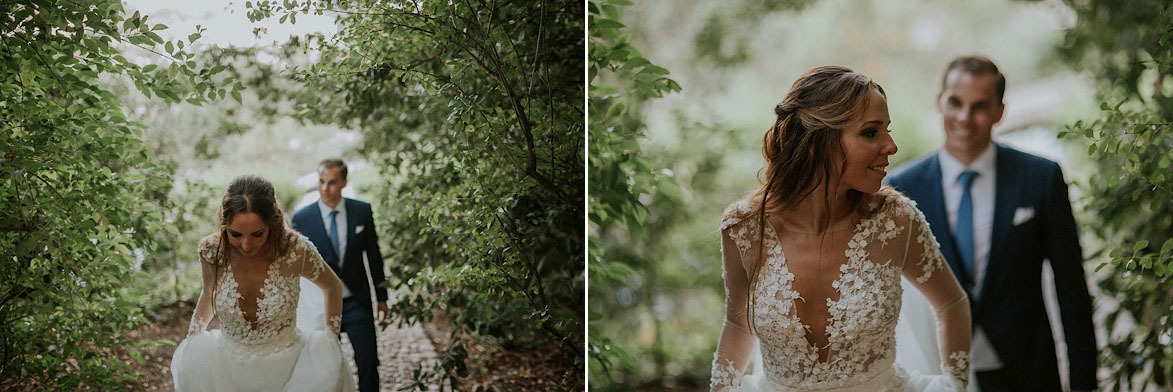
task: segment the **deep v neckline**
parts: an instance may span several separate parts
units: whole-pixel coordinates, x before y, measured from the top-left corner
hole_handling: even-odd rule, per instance
[[[791,309],[785,317],[793,317],[793,322],[802,329],[805,346],[816,363],[832,363],[834,354],[831,348],[833,344],[832,339],[832,326],[836,319],[834,311],[842,300],[842,280],[844,275],[842,268],[852,265],[852,260],[849,256],[846,261],[833,270],[836,276],[831,282],[832,295],[838,298],[826,297],[828,302],[827,311],[827,323],[824,328],[823,335],[827,340],[827,361],[821,360],[820,349],[817,343],[812,341],[812,337],[815,333],[808,323],[804,322],[798,313],[799,302],[808,303],[805,296],[796,289],[793,278],[787,285],[783,286],[794,294],[795,299],[792,300]],[[767,217],[764,222],[770,232],[770,237],[777,248],[778,258],[781,265],[788,273],[793,274],[783,247],[781,237],[775,226]],[[866,217],[851,225],[850,234],[852,239],[867,219]],[[852,249],[850,239],[846,250]]]
[[[232,263],[228,265],[228,278],[231,279],[234,287],[233,290],[238,298],[233,302],[243,319],[248,322],[251,330],[258,330],[260,323],[259,316],[262,301],[266,299],[265,290],[271,283],[272,278],[274,274],[274,267],[278,264],[275,259],[265,270],[266,275],[257,291],[257,295],[255,299],[256,307],[251,321],[242,304],[246,300],[242,292],[242,288],[235,276],[235,271],[232,267]]]

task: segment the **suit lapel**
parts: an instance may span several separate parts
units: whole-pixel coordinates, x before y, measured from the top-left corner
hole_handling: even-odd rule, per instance
[[[320,245],[318,248],[324,259],[332,268],[337,269],[337,257],[331,245],[321,214],[321,209],[316,201],[310,207],[309,215],[305,234],[314,243]]]
[[[1013,228],[1012,218],[1018,201],[1016,191],[1024,186],[1019,180],[1016,171],[1011,169],[1017,165],[1012,155],[1007,149],[995,143],[997,150],[994,216],[989,254],[985,269],[980,298],[985,298],[991,293],[990,288],[996,281],[997,276],[1004,263],[1004,256],[1006,244]]]
[[[961,265],[954,238],[948,222],[943,193],[943,179],[938,156],[934,154],[929,160],[923,177],[925,190],[925,202],[921,207],[933,233],[940,244],[940,249],[947,262],[960,282],[968,289],[972,284],[972,279],[964,273],[964,269]]]
[[[353,201],[349,199],[344,199],[344,203],[346,203],[347,227],[347,240],[346,251],[342,252],[346,255],[350,255],[355,243],[357,222],[358,220],[358,216],[357,207]]]

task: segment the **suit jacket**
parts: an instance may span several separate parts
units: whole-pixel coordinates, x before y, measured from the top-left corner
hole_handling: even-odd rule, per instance
[[[340,270],[337,256],[329,239],[327,230],[322,218],[321,211],[317,202],[311,204],[297,211],[293,216],[293,228],[309,238],[325,261],[348,287],[355,298],[362,302],[366,309],[370,309],[371,301],[367,278],[362,255],[366,253],[370,267],[371,278],[375,285],[376,299],[381,302],[387,300],[387,290],[381,285],[385,281],[383,259],[377,243],[376,231],[370,204],[347,198],[344,200],[347,218],[345,260]],[[362,233],[355,233],[360,226],[364,227]]]
[[[1096,345],[1091,317],[1092,310],[1082,263],[1082,253],[1063,175],[1058,163],[995,144],[996,152],[995,203],[991,247],[981,290],[977,300],[970,298],[973,323],[984,330],[1007,373],[1026,391],[1058,391],[1060,387],[1055,346],[1043,300],[1041,278],[1043,259],[1049,260],[1053,271],[1070,368],[1071,389],[1096,389]],[[933,153],[896,169],[889,180],[890,184],[918,203],[952,270],[969,293],[972,288],[964,274],[954,238],[948,225],[938,155]]]

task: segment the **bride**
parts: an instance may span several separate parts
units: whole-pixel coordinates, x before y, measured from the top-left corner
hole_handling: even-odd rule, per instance
[[[338,338],[341,316],[341,283],[306,237],[286,228],[271,184],[260,176],[244,175],[233,179],[222,199],[219,217],[219,232],[204,238],[198,244],[204,286],[191,321],[187,338],[177,347],[170,366],[176,391],[354,391],[353,378],[343,356]],[[324,313],[317,325],[295,324],[295,320],[316,319],[298,314],[302,280],[320,288],[319,309],[300,308],[302,313]],[[218,321],[220,329],[206,330],[214,321]]]
[[[726,287],[726,318],[713,363],[711,387],[712,391],[963,391],[969,375],[970,314],[966,295],[950,272],[916,203],[890,188],[881,187],[889,157],[898,150],[887,130],[890,123],[884,90],[866,76],[840,66],[822,66],[802,74],[775,110],[776,120],[765,136],[763,151],[766,161],[764,187],[726,209],[721,223],[724,276]],[[895,332],[902,296],[901,275],[923,294],[935,311],[939,326],[941,375],[923,375],[908,371],[895,361]],[[743,375],[756,342],[760,342],[762,373]]]

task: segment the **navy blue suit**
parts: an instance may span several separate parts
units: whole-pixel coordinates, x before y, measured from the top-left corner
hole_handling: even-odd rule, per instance
[[[358,369],[360,391],[379,391],[376,331],[368,280],[363,262],[364,252],[370,265],[371,278],[375,285],[376,301],[387,301],[387,290],[381,285],[385,280],[382,256],[377,243],[377,237],[370,204],[352,199],[344,199],[347,223],[346,232],[345,260],[340,270],[337,255],[329,239],[328,232],[317,201],[299,210],[293,216],[293,228],[307,237],[315,246],[325,261],[351,291],[352,296],[343,301],[342,331],[346,332],[352,344]],[[364,227],[362,233],[356,233],[358,226]]]
[[[997,391],[1060,391],[1061,387],[1053,338],[1043,300],[1041,278],[1043,259],[1049,260],[1053,271],[1070,368],[1070,388],[1075,389],[1096,389],[1096,345],[1091,317],[1092,310],[1082,263],[1082,253],[1063,175],[1058,163],[995,144],[996,152],[995,203],[991,246],[980,295],[970,299],[973,323],[984,330],[1003,365],[1002,369],[991,372],[979,372],[977,381],[984,392]],[[918,203],[951,268],[968,293],[972,290],[972,281],[964,271],[947,218],[942,186],[941,170],[937,152],[896,168],[888,183]],[[1033,218],[1017,225],[1012,221],[1018,208],[1032,208],[1036,213]]]

